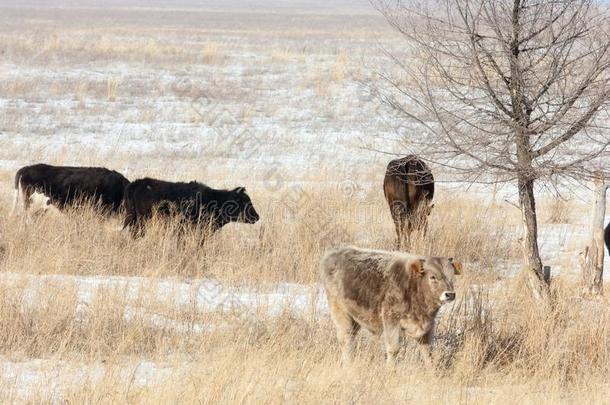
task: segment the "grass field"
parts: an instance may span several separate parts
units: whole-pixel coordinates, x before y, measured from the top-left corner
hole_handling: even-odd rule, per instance
[[[543,261],[553,267],[553,308],[541,313],[520,281],[520,218],[512,188],[449,183],[441,166],[432,168],[439,182],[428,235],[415,237],[412,248],[416,253],[454,256],[466,264],[457,284],[458,300],[440,312],[433,370],[420,361],[412,343],[407,343],[396,368],[386,366],[378,339],[363,332],[354,364],[343,367],[318,275],[319,259],[325,250],[343,243],[392,250],[395,234],[381,186],[388,156],[373,149],[390,149],[401,155],[410,149],[392,141],[396,124],[365,89],[379,67],[387,63],[381,48],[400,50],[403,44],[365,2],[304,2],[220,3],[184,1],[171,5],[133,0],[127,4],[86,2],[77,6],[32,1],[18,7],[0,1],[0,396],[2,403],[432,403],[607,403],[610,396],[610,312],[607,301],[587,301],[579,298],[578,252],[583,248],[590,218],[590,195],[576,187],[561,200],[541,189],[539,204]],[[178,239],[175,224],[154,222],[145,237],[135,241],[120,229],[121,217],[103,218],[86,208],[27,219],[20,211],[11,216],[14,172],[21,166],[39,161],[69,165],[98,165],[114,168],[133,180],[146,175],[171,180],[198,180],[215,187],[246,187],[262,220],[254,225],[231,224],[199,245],[200,233]]]

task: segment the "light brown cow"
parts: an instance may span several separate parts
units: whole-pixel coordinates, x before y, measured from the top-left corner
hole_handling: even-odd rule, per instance
[[[337,330],[337,335],[342,351],[343,361],[350,361],[355,337],[361,326],[376,335],[383,335],[388,363],[394,361],[400,348],[400,339],[403,333],[418,341],[429,357],[434,332],[435,318],[438,311],[443,304],[454,300],[456,295],[453,287],[454,275],[461,273],[461,265],[449,258],[425,257],[403,253],[361,249],[354,247],[342,247],[327,253],[321,262],[321,277],[328,299],[331,316]]]

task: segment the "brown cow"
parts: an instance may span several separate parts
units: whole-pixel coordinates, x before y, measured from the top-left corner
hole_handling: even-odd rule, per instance
[[[421,159],[414,155],[409,155],[403,158],[390,161],[387,167],[384,180],[384,194],[390,208],[397,235],[396,248],[399,249],[404,237],[408,239],[413,230],[427,230],[427,218],[430,214],[433,207],[432,201],[434,194],[434,178],[430,169]]]
[[[453,288],[454,274],[461,274],[461,265],[451,259],[435,257],[428,258],[404,253],[362,249],[354,247],[342,247],[327,253],[321,262],[321,276],[328,300],[332,319],[337,329],[337,335],[342,351],[343,361],[349,361],[352,354],[355,336],[362,326],[377,336],[383,334],[388,362],[394,362],[400,347],[400,339],[403,332],[420,343],[422,348],[429,355],[434,332],[435,317],[442,304],[453,301],[456,295]]]

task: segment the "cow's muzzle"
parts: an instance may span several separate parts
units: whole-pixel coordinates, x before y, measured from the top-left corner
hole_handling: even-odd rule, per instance
[[[445,291],[441,294],[440,299],[442,303],[444,303],[453,301],[456,297],[456,293],[453,291]]]
[[[244,218],[246,223],[253,224],[259,221],[260,217],[256,210],[255,210],[253,206],[249,206],[246,210]]]

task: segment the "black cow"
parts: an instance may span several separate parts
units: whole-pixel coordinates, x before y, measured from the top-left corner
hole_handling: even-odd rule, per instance
[[[15,176],[15,200],[13,209],[16,205],[19,197],[19,190],[21,190],[25,209],[29,208],[31,195],[36,192],[44,194],[48,199],[48,204],[52,204],[61,210],[84,201],[89,201],[96,204],[106,213],[117,212],[121,206],[125,189],[129,182],[124,176],[115,171],[99,167],[81,167],[55,166],[44,164],[29,165],[18,170]]]
[[[145,223],[155,214],[167,217],[177,216],[181,222],[198,226],[210,226],[211,231],[214,232],[230,222],[240,222],[252,224],[258,221],[259,217],[244,187],[239,187],[232,190],[225,190],[215,189],[194,181],[188,183],[180,182],[170,182],[148,178],[133,181],[126,189],[124,202],[126,211],[124,229],[130,227],[132,235],[136,237],[143,234]]]
[[[427,219],[433,207],[432,201],[435,187],[433,174],[427,165],[415,155],[408,156],[390,161],[387,167],[384,180],[384,194],[391,211],[392,218],[395,224],[397,236],[396,248],[399,249],[405,235],[408,238],[412,230],[427,229]]]
[[[610,224],[607,225],[606,230],[604,233],[604,241],[606,241],[606,246],[608,249],[608,254],[610,254]]]

